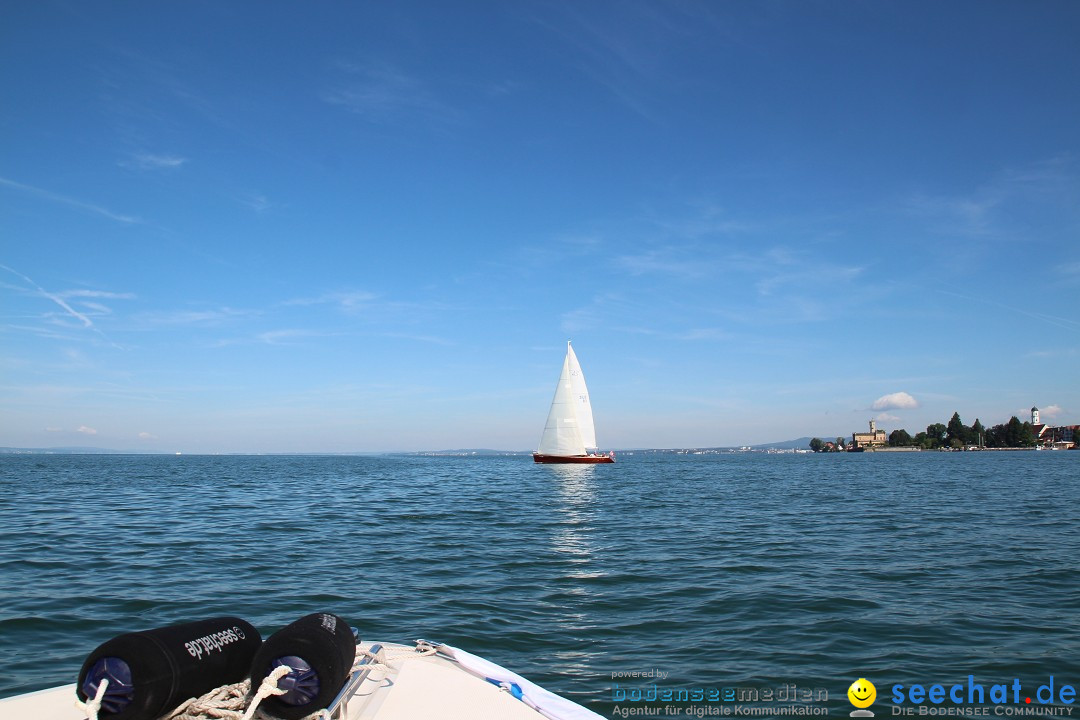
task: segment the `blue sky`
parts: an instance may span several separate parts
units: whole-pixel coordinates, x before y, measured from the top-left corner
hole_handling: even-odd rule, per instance
[[[568,339],[572,339],[590,384],[601,448],[742,445],[863,430],[869,419],[914,433],[959,411],[964,421],[994,425],[1037,404],[1051,423],[1080,423],[1080,2],[518,2],[512,3],[42,2],[0,8],[0,233],[0,445],[40,447],[74,445],[185,452],[387,451],[477,447],[532,450],[539,439]]]

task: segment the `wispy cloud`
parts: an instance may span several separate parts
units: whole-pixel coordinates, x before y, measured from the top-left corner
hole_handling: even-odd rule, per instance
[[[1072,330],[1080,330],[1080,320],[1052,315],[1048,313],[1031,311],[1024,308],[1004,304],[992,299],[978,298],[944,289],[935,289],[939,293],[986,305],[992,305],[1014,313],[1038,320],[1063,329]]]
[[[75,342],[87,330],[97,335],[114,347],[122,348],[99,329],[91,318],[112,315],[112,309],[103,304],[86,298],[108,298],[125,299],[134,298],[133,294],[85,289],[79,289],[60,292],[49,291],[24,274],[0,263],[0,269],[18,277],[23,281],[23,285],[10,285],[0,281],[0,287],[8,287],[32,297],[44,298],[60,309],[56,312],[45,312],[41,316],[48,325],[57,326],[69,331],[66,335],[44,327],[7,325],[8,328],[32,333],[41,337]]]
[[[584,258],[601,256],[604,251],[606,243],[602,236],[594,233],[577,232],[553,236],[545,239],[542,243],[522,245],[514,249],[514,255],[511,264],[515,269],[527,268],[532,269],[541,268],[568,262],[579,262]]]
[[[38,384],[34,385],[22,383],[15,385],[0,385],[0,391],[19,394],[38,403],[44,397],[56,402],[66,402],[70,399],[88,397],[114,398],[129,401],[136,404],[161,401],[161,389],[124,386],[110,384],[104,385],[99,383],[84,385]],[[172,392],[178,396],[180,392]]]
[[[698,204],[698,212],[690,216],[669,218],[654,218],[653,222],[661,231],[670,236],[693,239],[701,239],[734,238],[754,232],[760,232],[767,228],[762,224],[731,218],[723,208],[707,202]]]
[[[664,276],[679,282],[696,282],[723,278],[726,286],[752,287],[755,292],[743,296],[739,308],[727,307],[741,317],[756,322],[763,322],[773,307],[782,308],[784,316],[810,321],[823,320],[831,317],[826,298],[839,291],[845,292],[864,275],[865,267],[833,260],[801,250],[793,250],[784,246],[764,247],[754,253],[728,250],[727,246],[693,241],[682,244],[671,243],[619,256],[612,261],[614,267],[635,277]]]
[[[563,331],[569,333],[575,333],[587,328],[592,328],[602,325],[607,325],[609,319],[613,312],[621,317],[623,313],[618,310],[613,310],[613,306],[623,305],[620,297],[609,294],[595,296],[588,305],[570,310],[562,314],[560,326]]]
[[[372,293],[364,291],[347,291],[343,292],[331,292],[312,297],[291,299],[281,304],[287,306],[308,306],[324,304],[336,305],[341,309],[347,311],[355,311],[368,306],[377,300],[378,296]]]
[[[131,155],[118,163],[123,167],[132,168],[142,170],[170,170],[179,168],[188,162],[187,158],[174,155],[163,155],[148,153],[136,153]]]
[[[255,345],[290,346],[302,345],[305,339],[333,337],[343,334],[339,332],[308,329],[284,328],[285,329],[270,330],[236,337],[222,338],[212,343],[212,347],[221,347]]]
[[[451,308],[439,300],[422,301],[395,300],[370,292],[361,290],[327,291],[319,295],[291,299],[277,304],[279,308],[323,306],[336,311],[339,317],[333,319],[321,312],[318,316],[327,322],[339,324],[334,334],[342,332],[354,332],[358,326],[369,332],[385,330],[401,333],[400,337],[442,344],[441,339],[411,330],[446,312]],[[306,318],[298,321],[307,324],[311,318]]]
[[[657,91],[664,86],[665,55],[681,33],[671,16],[657,10],[650,4],[630,5],[621,22],[613,23],[590,16],[588,6],[568,3],[555,6],[559,17],[536,20],[560,38],[571,50],[570,58],[580,70],[632,111],[651,121],[658,122],[662,116],[653,105]]]
[[[257,193],[252,192],[243,194],[239,198],[240,203],[250,208],[259,214],[272,208],[273,204],[267,196]]]
[[[709,341],[730,339],[733,334],[718,328],[694,328],[675,335],[677,339],[689,341],[698,341],[705,340]]]
[[[0,176],[0,185],[16,189],[26,193],[68,206],[96,214],[121,223],[130,224],[138,224],[142,222],[138,217],[120,214],[98,205],[55,193],[39,188],[14,181]]]
[[[231,320],[258,315],[259,311],[222,307],[213,309],[197,310],[184,310],[161,312],[145,312],[136,316],[135,320],[145,325],[152,326],[191,325],[214,325],[223,323]]]
[[[423,335],[400,333],[385,333],[384,336],[394,338],[410,340],[447,347],[457,344],[448,339],[436,336],[428,335]]]
[[[991,229],[991,215],[1003,199],[997,192],[989,195],[982,192],[975,196],[963,197],[932,196],[920,193],[913,194],[906,199],[904,205],[910,214],[929,220],[939,232],[976,236],[987,235]]]
[[[1066,208],[1075,213],[1075,199],[1080,189],[1080,181],[1072,170],[1073,162],[1070,156],[1064,155],[1017,167],[1003,169],[984,182],[964,192],[949,194],[931,194],[916,191],[899,203],[909,214],[927,221],[930,227],[937,232],[980,239],[992,238],[1011,239],[1010,228],[1029,214],[1010,212],[1019,203],[1028,206]]]
[[[646,250],[636,253],[619,256],[614,259],[614,265],[625,272],[635,276],[650,274],[660,274],[689,279],[700,278],[709,274],[711,270],[710,264],[702,262],[700,257],[695,258],[687,249],[673,246],[666,246]]]
[[[326,103],[337,106],[374,122],[389,122],[415,115],[428,119],[438,119],[442,121],[458,117],[460,112],[439,99],[428,83],[396,66],[385,62],[362,64],[340,61],[337,65],[339,76],[332,86],[321,93],[321,99]]]
[[[1024,354],[1022,357],[1032,359],[1037,359],[1042,360],[1052,358],[1072,358],[1080,356],[1080,349],[1076,348],[1063,348],[1065,349],[1041,350],[1033,350]]]
[[[282,329],[278,330],[267,331],[259,334],[255,338],[262,343],[272,345],[296,344],[295,341],[307,338],[318,337],[326,337],[333,334],[325,332],[303,329]]]
[[[758,292],[762,295],[771,295],[783,288],[788,287],[826,286],[831,287],[841,284],[847,284],[859,277],[864,271],[864,267],[817,261],[809,263],[792,272],[775,272],[759,280],[755,285]]]
[[[131,300],[136,298],[135,294],[83,289],[77,289],[55,293],[64,300],[70,300],[73,307],[77,307],[84,316],[91,318],[113,315],[113,308],[98,300]]]
[[[76,432],[83,434],[92,436],[97,434],[97,430],[85,425],[83,425],[78,428]]]
[[[745,44],[743,33],[733,28],[732,23],[717,16],[711,3],[665,3],[624,1],[617,16],[595,12],[596,5],[588,3],[553,3],[548,5],[547,18],[539,12],[533,18],[563,43],[567,51],[562,53],[580,72],[637,115],[656,124],[668,123],[671,117],[666,101],[672,88],[684,89],[703,81],[685,71],[678,55],[692,45]],[[711,83],[718,81],[711,73],[706,80]]]
[[[1067,262],[1054,267],[1054,272],[1069,279],[1080,279],[1080,262]]]
[[[120,293],[109,291],[105,291],[85,289],[76,289],[60,292],[58,295],[65,298],[91,298],[114,299],[122,299],[129,300],[138,297],[133,293]]]
[[[66,315],[77,320],[86,328],[93,328],[94,325],[90,318],[71,307],[60,294],[49,292],[43,288],[27,276],[5,265],[0,265],[0,268],[21,278],[24,282],[32,287],[36,294],[51,301],[60,307]]]
[[[53,327],[47,326],[38,326],[15,324],[9,324],[4,326],[7,329],[19,332],[31,334],[41,338],[53,340],[59,340],[67,342],[77,342],[79,339],[78,335],[73,333],[66,333]]]

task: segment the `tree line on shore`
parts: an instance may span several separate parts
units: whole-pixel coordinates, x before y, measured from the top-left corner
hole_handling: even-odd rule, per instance
[[[902,429],[893,431],[889,436],[889,446],[917,446],[925,449],[948,448],[958,448],[968,446],[977,446],[994,448],[1031,447],[1036,444],[1035,429],[1029,421],[1021,422],[1015,415],[1006,423],[995,425],[987,430],[977,418],[971,426],[964,425],[957,411],[954,413],[947,425],[938,423],[928,426],[925,432],[921,432],[912,437],[907,431]]]
[[[977,418],[970,427],[963,423],[957,411],[952,417],[947,424],[935,423],[913,436],[904,429],[894,430],[888,437],[888,445],[894,447],[918,447],[922,449],[958,448],[973,446],[996,448],[1031,447],[1037,443],[1034,428],[1030,422],[1021,422],[1015,415],[1006,423],[995,425],[987,430]],[[845,449],[841,437],[834,445],[813,437],[808,446],[815,452],[841,451]]]

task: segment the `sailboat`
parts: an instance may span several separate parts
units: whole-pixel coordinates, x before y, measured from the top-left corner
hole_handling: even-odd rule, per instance
[[[536,463],[614,463],[614,453],[598,454],[592,410],[584,376],[574,350],[568,340],[567,351],[546,424],[538,449],[532,456]]]

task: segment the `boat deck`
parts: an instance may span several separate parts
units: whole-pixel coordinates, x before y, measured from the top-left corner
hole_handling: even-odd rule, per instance
[[[541,713],[491,682],[465,670],[455,661],[441,654],[421,655],[408,646],[386,643],[381,646],[386,651],[387,663],[359,667],[348,683],[332,716],[336,720],[411,720],[424,717],[440,720],[482,720],[486,718],[498,718],[502,720],[538,720],[543,717]],[[0,700],[0,718],[44,720],[84,720],[85,714],[75,708],[75,683]],[[360,649],[377,651],[380,646],[361,643]]]

